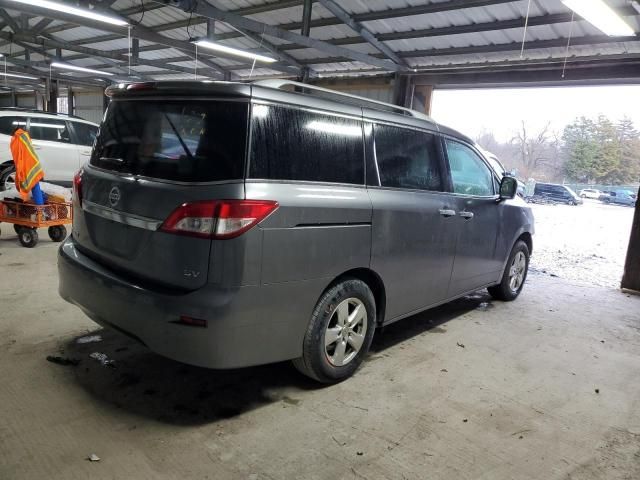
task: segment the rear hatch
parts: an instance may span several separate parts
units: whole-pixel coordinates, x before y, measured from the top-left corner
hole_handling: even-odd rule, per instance
[[[90,162],[76,178],[75,212],[73,235],[81,251],[123,275],[162,286],[192,290],[205,285],[208,275],[212,237],[206,234],[207,220],[186,218],[183,205],[203,205],[210,208],[216,199],[244,199],[243,183],[249,102],[238,99],[208,99],[170,96],[141,96],[124,96],[114,98],[108,108],[94,147]],[[185,230],[165,231],[169,219],[187,226]]]

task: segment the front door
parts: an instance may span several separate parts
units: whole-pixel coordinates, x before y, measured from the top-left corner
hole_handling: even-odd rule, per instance
[[[44,171],[45,181],[52,181],[56,183],[71,184],[74,173],[78,170],[79,160],[79,153],[77,147],[71,143],[71,136],[68,122],[64,119],[36,117],[30,117],[29,130],[34,148]]]
[[[500,218],[501,206],[497,199],[494,176],[489,168],[474,149],[460,142],[447,139],[445,143],[450,168],[453,191],[452,200],[456,214],[458,232],[456,251],[448,296],[453,297],[484,286],[495,281],[499,278],[503,260],[497,253],[497,243],[501,220]]]
[[[439,139],[431,133],[388,125],[376,125],[374,150],[377,163],[373,181],[367,169],[369,192],[373,207],[371,268],[381,276],[386,288],[386,320],[391,320],[445,300],[455,252],[456,220],[453,211],[452,196],[445,193],[444,168]]]

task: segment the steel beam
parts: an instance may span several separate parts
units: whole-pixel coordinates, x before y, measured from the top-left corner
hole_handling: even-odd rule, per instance
[[[69,46],[65,42],[53,39],[48,39],[31,35],[26,33],[14,34],[0,31],[0,39],[10,40],[16,43],[26,43],[36,45],[42,49],[37,53],[46,54],[47,48],[60,48],[66,50],[80,52],[90,56],[103,58],[111,66],[119,68],[125,75],[128,62],[128,57],[124,55],[92,49],[87,47],[73,46]],[[152,66],[159,68],[186,73],[192,73],[192,70],[185,67],[176,66],[164,61],[144,60],[140,60],[138,64]],[[21,45],[26,50],[29,48],[35,51],[37,49],[30,45]]]
[[[0,16],[6,23],[11,29],[14,33],[18,33],[21,30],[19,26],[15,20],[8,14],[4,8],[0,9]],[[5,6],[6,8],[10,8],[11,4]]]
[[[512,42],[510,43],[462,47],[439,48],[415,50],[403,51],[396,52],[401,58],[411,58],[445,56],[452,56],[470,54],[479,54],[494,53],[514,51],[520,51],[522,46],[522,42]],[[611,37],[604,35],[597,35],[593,36],[574,37],[571,41],[571,46],[586,45],[596,45],[640,41],[640,37]],[[524,46],[525,50],[566,47],[567,38],[559,38],[548,40],[537,40],[525,42]],[[327,57],[321,58],[303,60],[299,61],[304,64],[318,64],[343,62],[349,60],[344,57]],[[382,54],[374,54],[375,57],[381,58]]]
[[[122,27],[107,24],[87,19],[80,20],[76,17],[67,14],[63,11],[54,11],[26,4],[16,4],[7,0],[0,0],[0,8],[10,8],[40,16],[52,18],[59,20],[64,21],[118,34],[122,37],[127,37],[127,29]],[[195,46],[187,42],[169,38],[152,31],[145,27],[140,25],[135,25],[130,28],[131,36],[139,39],[161,44],[181,50],[195,56]],[[214,70],[219,74],[224,75],[225,69],[208,59],[199,60],[205,65]]]
[[[359,22],[355,21],[351,15],[340,6],[332,0],[319,0],[319,2],[337,18],[357,33],[367,42],[393,62],[404,67],[408,67],[407,63],[401,58],[390,48],[385,44],[377,39],[373,33]]]
[[[224,11],[203,2],[195,2],[191,0],[177,0],[178,4],[173,0],[153,0],[167,5],[174,5],[188,12],[192,12],[210,18],[215,18],[243,30],[270,36],[328,53],[342,56],[352,61],[358,61],[388,70],[395,71],[402,68],[386,60],[381,60],[372,56],[333,45],[327,42],[307,37],[275,27],[229,12]]]

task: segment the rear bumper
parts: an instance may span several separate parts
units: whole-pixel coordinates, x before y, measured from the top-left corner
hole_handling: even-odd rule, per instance
[[[156,353],[185,363],[211,368],[234,368],[287,360],[301,356],[303,337],[314,305],[322,290],[323,280],[271,285],[249,286],[226,289],[208,285],[199,290],[185,294],[158,293],[131,283],[79,252],[74,243],[73,237],[69,237],[60,247],[58,256],[59,292],[63,299],[78,306],[93,320],[100,325],[117,329],[139,340]],[[173,323],[182,315],[207,320],[207,328],[187,326]]]

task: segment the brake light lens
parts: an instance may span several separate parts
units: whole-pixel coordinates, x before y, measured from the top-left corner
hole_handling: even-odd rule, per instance
[[[73,199],[77,201],[80,207],[82,204],[82,179],[83,169],[81,169],[74,175],[73,182],[73,189],[72,191]]]
[[[263,220],[278,208],[278,202],[266,200],[217,200],[185,203],[172,212],[159,229],[165,232],[203,238],[222,239],[227,239],[239,236]]]

